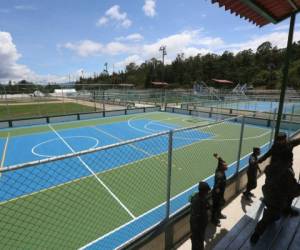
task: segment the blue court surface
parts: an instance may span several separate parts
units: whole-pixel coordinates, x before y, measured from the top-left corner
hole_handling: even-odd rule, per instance
[[[216,105],[216,107],[230,108],[242,110],[256,111],[261,112],[271,112],[271,113],[278,109],[279,105],[279,102],[261,101],[247,101],[243,102],[239,102],[227,103],[219,105]],[[289,103],[285,103],[283,111],[283,113],[292,113],[294,112],[300,108],[300,103],[295,103],[291,102]]]

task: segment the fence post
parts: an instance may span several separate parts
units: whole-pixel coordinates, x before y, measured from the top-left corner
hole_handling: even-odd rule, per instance
[[[6,107],[7,115],[7,119],[10,119],[11,118],[10,113],[9,105],[8,104],[7,93],[5,87],[6,86],[2,86],[4,91],[5,99]]]
[[[240,161],[242,150],[243,138],[244,132],[245,118],[246,117],[242,116],[242,121],[240,135],[239,145],[237,159],[236,173],[235,175],[238,179],[236,183],[236,192],[238,192],[239,191],[240,181],[238,177],[240,166]]]
[[[293,119],[293,118],[295,110],[295,104],[293,104],[292,107],[292,111],[290,115],[290,120],[292,123]]]
[[[271,123],[272,128],[270,136],[269,147],[269,149],[272,145],[272,142],[274,134],[275,126],[275,121],[277,112],[277,108],[274,109],[273,117]]]
[[[167,188],[166,207],[166,213],[164,221],[165,227],[165,249],[171,249],[172,244],[173,240],[173,231],[168,222],[169,222],[170,213],[170,209],[171,189],[171,181],[172,165],[172,161],[173,141],[173,131],[171,130],[170,129],[168,139],[169,137],[168,144],[168,161],[167,180]]]
[[[170,207],[171,189],[171,182],[172,164],[172,160],[173,142],[173,131],[171,130],[169,131],[168,150],[168,163],[167,180],[167,189],[166,206],[166,218],[164,219],[168,220],[169,219],[170,211]]]

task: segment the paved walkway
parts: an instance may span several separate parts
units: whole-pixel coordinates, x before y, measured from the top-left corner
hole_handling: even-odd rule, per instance
[[[242,198],[242,193],[230,203],[223,209],[222,213],[227,216],[227,220],[221,220],[221,227],[216,227],[210,224],[207,229],[206,236],[206,245],[205,249],[212,249],[226,234],[228,232],[235,226],[244,215],[248,211],[251,209],[251,203],[245,202]],[[255,203],[258,203],[258,199],[262,198],[262,193],[261,188],[264,183],[265,176],[264,175],[258,179],[257,187],[253,192],[256,196],[253,200],[252,206],[255,206]],[[300,171],[300,146],[294,149],[294,169],[297,179]],[[191,249],[191,241],[189,240],[182,245],[177,249],[182,250],[187,250]]]

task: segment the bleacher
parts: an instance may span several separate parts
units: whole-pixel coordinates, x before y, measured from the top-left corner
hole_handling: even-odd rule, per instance
[[[264,207],[263,203],[259,199],[253,206],[249,212],[242,217],[239,221],[214,248],[215,250],[234,249],[254,249],[258,250],[273,249],[279,250],[286,249],[300,249],[300,216],[296,217],[283,217],[267,228],[267,229],[255,245],[251,245],[249,240],[251,236],[258,221],[262,215]],[[294,200],[293,207],[300,211],[300,198]]]

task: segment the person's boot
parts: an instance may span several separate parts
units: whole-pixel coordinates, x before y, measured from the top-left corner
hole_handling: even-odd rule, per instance
[[[220,212],[219,219],[226,219],[227,217],[227,216],[221,213]]]

